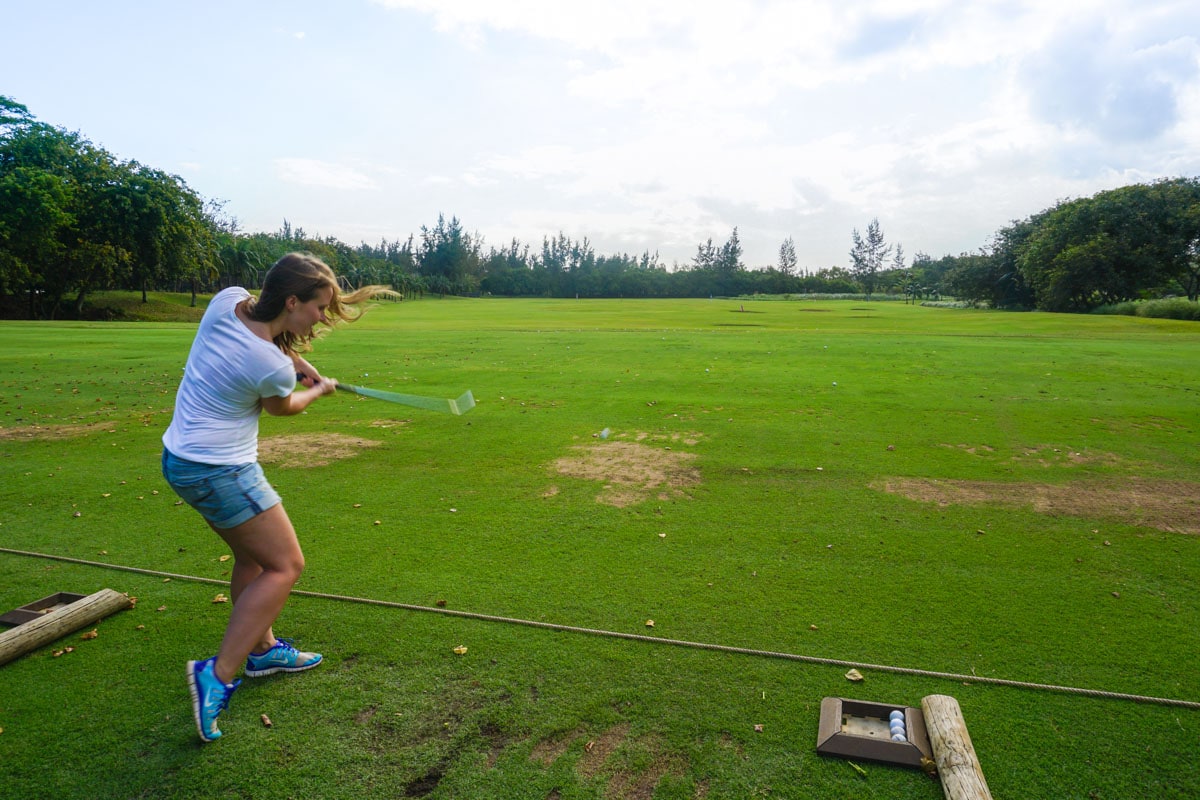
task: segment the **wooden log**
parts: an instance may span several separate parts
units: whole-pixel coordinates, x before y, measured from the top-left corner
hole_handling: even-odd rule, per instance
[[[942,695],[931,695],[922,699],[921,706],[936,766],[946,800],[991,800],[991,795],[971,741],[959,705],[954,697]]]
[[[128,596],[109,589],[103,589],[62,608],[0,633],[0,666],[29,652],[54,641],[67,634],[86,627],[115,612],[132,607],[133,603]]]

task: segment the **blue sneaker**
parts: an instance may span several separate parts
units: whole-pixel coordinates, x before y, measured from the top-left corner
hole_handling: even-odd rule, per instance
[[[227,706],[232,693],[240,684],[240,680],[227,685],[221,682],[215,673],[216,656],[202,661],[187,661],[187,674],[194,712],[194,716],[200,736],[206,742],[214,741],[221,737],[222,733],[217,727],[216,718]]]
[[[256,677],[268,675],[278,672],[300,672],[317,666],[324,660],[321,654],[298,651],[289,639],[277,639],[274,645],[263,654],[250,653],[245,666],[245,674],[249,677]]]

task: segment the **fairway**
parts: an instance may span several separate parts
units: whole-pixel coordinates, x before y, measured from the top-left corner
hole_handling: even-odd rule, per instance
[[[69,638],[0,667],[0,784],[26,797],[403,796],[441,798],[942,798],[939,783],[912,769],[820,757],[814,752],[822,697],[917,705],[929,693],[956,696],[995,797],[1180,798],[1200,796],[1200,709],[977,682],[971,676],[1200,703],[1200,465],[1195,365],[1200,362],[1200,325],[1142,318],[953,310],[882,302],[431,299],[382,305],[319,341],[308,358],[328,376],[383,392],[449,399],[471,390],[476,407],[463,417],[338,392],[291,419],[262,418],[260,458],[298,530],[308,566],[276,629],[328,659],[310,674],[247,681],[221,722],[227,737],[201,750],[191,723],[182,664],[219,639],[228,612],[215,585],[0,552],[0,613],[61,590],[88,594],[106,587],[138,597],[137,607],[101,621],[96,639]],[[160,477],[158,458],[194,323],[0,323],[0,547],[207,579],[227,579],[226,549]],[[863,683],[847,682],[846,667],[624,639],[436,613],[444,611],[914,670],[918,675],[865,669]],[[373,599],[432,610],[366,605],[320,595]]]

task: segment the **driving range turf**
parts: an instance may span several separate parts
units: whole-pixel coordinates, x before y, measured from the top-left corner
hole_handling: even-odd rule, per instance
[[[447,398],[472,389],[478,407],[457,417],[341,394],[324,397],[298,418],[261,420],[262,459],[298,530],[308,563],[297,590],[427,607],[429,612],[311,596],[293,596],[275,629],[328,660],[305,674],[246,680],[219,721],[225,737],[202,746],[192,723],[183,663],[215,652],[228,612],[218,585],[0,552],[0,612],[63,590],[86,594],[108,587],[138,598],[134,608],[0,667],[0,794],[13,797],[614,798],[942,798],[940,785],[916,769],[818,756],[815,749],[821,698],[840,697],[913,706],[930,693],[956,697],[995,797],[1184,798],[1200,796],[1200,709],[865,669],[863,682],[848,682],[845,667],[563,631],[436,613],[454,611],[820,658],[1200,702],[1200,526],[1196,364],[1200,362],[1200,326],[1125,317],[998,313],[859,302],[432,300],[385,304],[319,342],[309,359],[331,377],[380,390]],[[228,577],[227,549],[159,476],[160,445],[195,323],[0,323],[0,547],[217,580]]]

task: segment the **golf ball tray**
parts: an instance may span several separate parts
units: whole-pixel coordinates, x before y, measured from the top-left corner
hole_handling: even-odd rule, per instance
[[[840,698],[824,698],[822,702],[817,747],[818,753],[845,758],[856,758],[921,768],[922,759],[933,760],[922,709],[893,704],[869,702]]]

